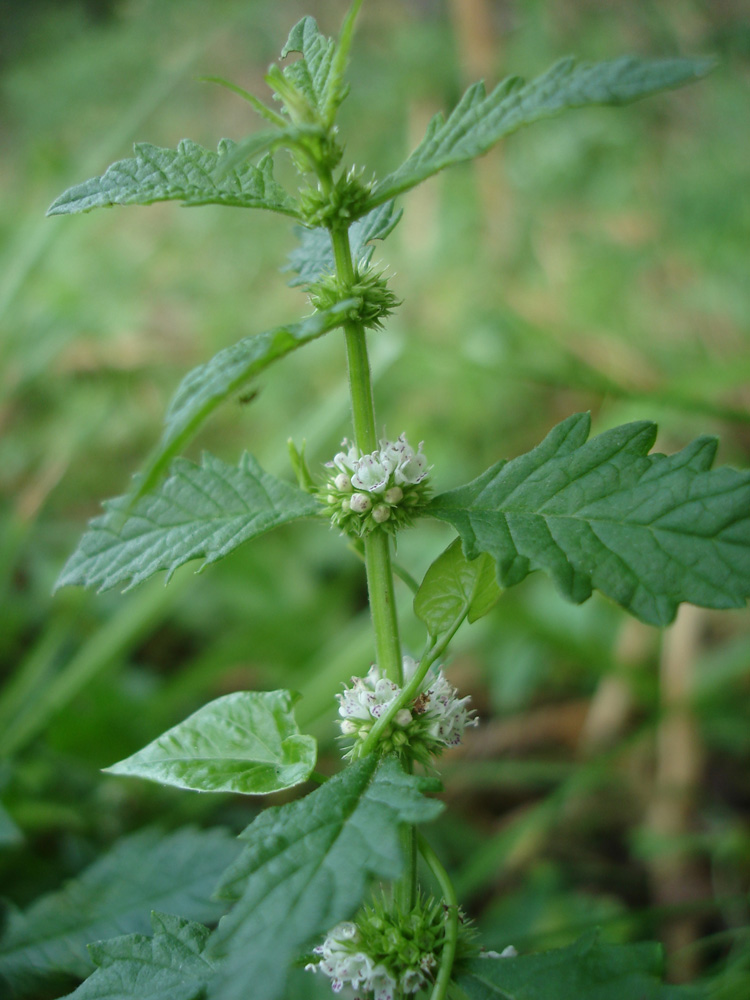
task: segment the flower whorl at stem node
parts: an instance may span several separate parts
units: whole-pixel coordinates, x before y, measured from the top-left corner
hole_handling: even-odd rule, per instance
[[[337,994],[346,984],[358,991],[358,997],[376,1000],[394,1000],[395,996],[415,994],[432,983],[439,967],[445,940],[446,914],[444,907],[438,902],[420,897],[414,907],[405,909],[385,899],[378,899],[370,906],[363,907],[354,920],[339,924],[328,933],[323,943],[314,949],[317,961],[306,964],[307,971],[321,972],[331,979],[332,990]],[[466,953],[472,951],[473,928],[462,920],[459,952]]]
[[[393,292],[388,288],[387,281],[382,272],[370,268],[362,272],[356,270],[352,281],[345,280],[334,274],[327,275],[308,286],[307,291],[311,302],[317,310],[325,311],[348,299],[355,299],[357,304],[348,311],[349,319],[359,323],[366,328],[373,329],[382,327],[382,322],[400,303]]]
[[[374,178],[367,183],[362,180],[362,169],[352,167],[336,179],[329,191],[325,191],[320,187],[306,187],[299,192],[300,208],[306,225],[312,228],[324,227],[330,229],[346,227],[365,214],[375,182]]]
[[[378,528],[394,533],[400,528],[410,525],[429,499],[430,491],[428,481],[429,468],[421,443],[415,452],[403,434],[395,441],[380,440],[380,449],[364,455],[346,439],[342,442],[342,449],[327,466],[330,470],[328,481],[317,490],[318,497],[326,504],[328,513],[335,526],[356,537],[361,537]]]
[[[445,677],[442,668],[433,668],[426,676],[415,699],[400,709],[382,735],[378,749],[381,754],[394,753],[401,757],[430,766],[432,759],[447,748],[460,744],[466,726],[479,725],[474,713],[468,706],[469,697],[459,698],[458,692]],[[360,746],[367,737],[373,725],[401,695],[402,688],[384,676],[379,667],[374,664],[364,678],[352,677],[352,685],[338,695],[341,734],[345,737],[355,737],[355,742],[348,752],[349,756],[356,757]],[[411,657],[405,656],[403,660],[404,683],[408,683],[415,675],[418,665]]]

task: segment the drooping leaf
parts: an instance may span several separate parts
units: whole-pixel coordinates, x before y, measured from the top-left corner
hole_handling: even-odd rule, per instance
[[[198,830],[188,827],[166,835],[150,828],[118,841],[113,848],[60,890],[41,898],[23,912],[11,912],[0,945],[0,980],[4,977],[19,997],[35,991],[40,980],[61,974],[87,976],[93,967],[85,947],[87,943],[125,932],[147,932],[151,909],[180,913],[189,919],[208,922],[216,921],[226,907],[209,899],[220,875],[237,857],[237,845],[225,830]]]
[[[161,201],[178,201],[187,206],[215,204],[247,208],[261,208],[299,218],[296,203],[274,179],[272,158],[268,154],[255,166],[236,160],[236,143],[226,139],[221,140],[216,154],[192,141],[181,140],[176,150],[161,148],[145,143],[134,145],[135,157],[113,163],[102,176],[92,178],[67,190],[54,201],[46,214],[57,215],[87,212],[98,207],[134,204],[146,205]],[[275,133],[267,131],[261,144],[254,136],[256,150],[270,144]]]
[[[357,304],[356,300],[350,298],[325,311],[317,312],[301,321],[247,337],[217,353],[211,360],[195,368],[184,377],[167,410],[163,435],[147,466],[140,488],[141,494],[148,491],[171,460],[187,443],[216,408],[272,363],[342,324]]]
[[[251,455],[245,453],[238,466],[231,466],[206,452],[200,465],[184,459],[176,459],[172,464],[170,477],[151,492],[134,499],[130,494],[104,502],[105,513],[93,519],[61,573],[56,586],[81,585],[105,590],[118,584],[126,584],[129,589],[161,570],[167,570],[167,581],[179,566],[192,559],[204,558],[203,567],[218,560],[246,541],[285,523],[317,513],[321,507],[310,494],[265,472]]]
[[[497,560],[500,584],[506,588],[518,583],[532,570],[547,570],[564,596],[579,604],[596,588],[645,622],[662,626],[673,620],[678,604],[684,601],[710,608],[740,608],[750,594],[750,474],[725,467],[710,471],[717,447],[715,438],[700,438],[675,455],[648,454],[656,436],[656,425],[643,421],[614,428],[588,441],[590,417],[579,413],[560,423],[533,451],[509,462],[500,462],[469,484],[434,498],[427,513],[455,525],[469,559],[485,551]]]
[[[643,59],[635,57],[623,57],[618,59],[594,63],[580,63],[571,57],[561,60],[539,77],[528,83],[519,77],[506,78],[487,96],[482,81],[470,87],[446,120],[440,113],[432,119],[422,142],[397,170],[376,185],[370,205],[380,204],[413,187],[444,168],[482,155],[501,138],[528,124],[557,114],[566,109],[595,105],[621,105],[665,89],[677,87],[697,79],[709,72],[714,64],[711,59]]]
[[[304,945],[350,915],[359,904],[370,878],[393,879],[403,867],[399,825],[431,820],[443,806],[421,795],[426,780],[405,774],[393,759],[379,765],[372,755],[348,767],[305,798],[283,806],[266,810],[240,836],[249,845],[234,866],[226,873],[218,894],[237,901],[220,923],[209,944],[208,955],[226,958],[208,994],[215,1000],[245,1000],[251,991],[254,1000],[277,1000],[285,984],[288,963]]]
[[[204,996],[205,986],[213,971],[213,965],[202,955],[210,930],[203,925],[167,913],[151,912],[151,922],[154,932],[152,938],[139,934],[130,934],[90,944],[88,949],[91,959],[97,967],[91,976],[64,1000],[197,1000]]]
[[[139,777],[172,786],[206,792],[228,792],[244,794],[265,794],[292,787],[307,780],[315,766],[317,746],[314,738],[300,733],[292,711],[296,697],[286,690],[267,692],[235,692],[214,700],[128,758],[105,769],[108,773]]]
[[[323,227],[311,229],[296,227],[296,233],[300,242],[299,246],[291,251],[285,270],[296,272],[297,276],[288,281],[290,286],[310,285],[335,269],[334,256],[329,232]],[[352,258],[356,267],[363,271],[369,265],[375,248],[370,244],[375,240],[383,240],[394,230],[404,211],[394,209],[394,202],[390,201],[375,208],[352,224],[349,234]]]
[[[455,539],[441,555],[430,566],[414,598],[414,613],[426,626],[431,637],[435,638],[454,631],[466,616],[472,622],[487,614],[500,596],[494,560],[485,553],[472,560],[468,560],[462,550],[460,539]]]
[[[456,978],[469,1000],[590,1000],[691,1000],[702,1000],[703,994],[699,989],[665,985],[662,979],[662,954],[660,945],[652,943],[613,945],[602,943],[595,931],[570,946],[533,955],[494,959],[482,958],[463,963]]]

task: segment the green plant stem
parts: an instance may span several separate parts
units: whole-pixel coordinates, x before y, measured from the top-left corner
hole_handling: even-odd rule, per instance
[[[391,561],[392,570],[395,576],[402,580],[412,593],[416,594],[419,588],[419,583],[398,561],[392,558]],[[349,545],[350,550],[364,562],[364,545],[361,539],[354,539]]]
[[[391,564],[389,537],[385,532],[375,531],[365,541],[365,559],[370,607],[375,631],[377,662],[384,674],[398,685],[403,684],[403,670]]]
[[[386,532],[375,530],[364,539],[364,552],[370,608],[374,628],[377,663],[386,676],[398,684],[404,682],[398,625],[396,613],[389,537]],[[351,320],[344,325],[347,354],[351,402],[356,444],[362,453],[369,453],[377,448],[374,408],[365,330],[361,323]],[[338,277],[345,283],[351,282],[355,276],[348,235],[344,229],[332,229],[331,236]]]
[[[408,912],[416,905],[417,897],[417,874],[418,844],[416,827],[412,825],[406,825],[402,831],[402,847],[404,855],[404,874],[395,886],[395,890],[404,912]],[[407,761],[404,765],[406,771],[413,773],[414,769],[412,761]]]
[[[364,556],[370,609],[375,638],[377,663],[386,676],[399,685],[403,685],[403,666],[395,602],[393,569],[391,562],[390,537],[385,531],[375,530],[364,539]],[[348,366],[350,393],[356,444],[361,453],[369,453],[377,448],[374,405],[365,330],[361,323],[351,320],[344,327]],[[394,886],[394,893],[408,910],[414,905],[416,898],[416,866],[417,854],[416,831],[412,825],[404,831],[404,873]],[[337,228],[330,230],[337,274],[346,285],[354,281],[355,272],[347,230]]]
[[[409,707],[419,694],[419,690],[430,667],[442,654],[447,647],[466,616],[466,612],[454,622],[452,627],[429,645],[422,657],[413,678],[403,689],[400,695],[389,706],[385,713],[376,721],[360,749],[360,755],[364,756],[373,751],[379,741],[381,734],[388,727],[399,710],[404,707]]]
[[[451,880],[434,851],[422,835],[417,835],[419,851],[438,882],[446,908],[446,920],[445,939],[442,952],[440,966],[431,995],[430,1000],[445,1000],[451,979],[458,941],[459,919],[457,896]]]

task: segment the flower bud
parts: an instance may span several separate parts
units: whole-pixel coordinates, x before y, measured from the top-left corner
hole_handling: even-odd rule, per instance
[[[334,484],[337,489],[342,492],[352,492],[352,484],[349,476],[342,472],[337,475],[334,480]]]
[[[399,503],[404,497],[403,491],[399,486],[395,486],[385,492],[384,498],[387,503],[395,505]]]
[[[395,716],[393,721],[398,727],[404,728],[410,724],[412,720],[412,713],[407,709],[405,708],[398,711]]]
[[[360,493],[355,493],[349,502],[351,510],[357,513],[363,514],[370,510],[372,504],[370,498],[364,494]]]
[[[389,519],[391,513],[389,508],[384,505],[380,505],[374,508],[372,516],[374,521],[379,524],[383,523]]]
[[[340,728],[343,735],[354,735],[357,731],[358,728],[354,722],[350,719],[343,719],[340,724]]]

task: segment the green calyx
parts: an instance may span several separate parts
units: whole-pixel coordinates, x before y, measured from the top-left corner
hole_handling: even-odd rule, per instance
[[[355,538],[364,537],[378,529],[393,534],[402,529],[411,526],[427,505],[431,497],[431,490],[426,482],[393,487],[380,494],[356,490],[345,486],[341,475],[335,477],[315,491],[318,498],[325,506],[325,512],[335,527]]]
[[[311,228],[320,227],[331,229],[345,229],[367,212],[374,182],[362,182],[362,170],[351,168],[345,173],[341,174],[332,185],[318,188],[309,187],[300,191],[299,196],[302,215],[305,221]],[[322,166],[330,166],[326,162]]]
[[[366,959],[359,973],[359,983],[366,988],[375,986],[375,979],[381,988],[387,985],[405,995],[415,994],[433,984],[441,962],[448,921],[448,909],[443,903],[420,895],[413,907],[382,895],[362,908],[351,923],[338,927],[345,932],[337,941],[336,958],[341,964],[342,970],[356,965],[357,959]],[[464,957],[477,951],[473,941],[476,932],[459,911],[459,953]],[[345,952],[351,953],[352,959],[347,963]]]
[[[446,750],[446,743],[433,734],[432,719],[408,710],[397,713],[392,723],[385,727],[372,751],[383,757],[395,755],[403,764],[419,763],[430,773],[435,773],[434,760]],[[373,725],[372,720],[352,720],[347,720],[350,732],[344,735],[344,739],[354,738],[354,742],[345,755],[348,759],[358,759],[362,754],[362,750]],[[403,720],[398,718],[403,714]]]
[[[355,271],[354,279],[350,282],[334,274],[328,275],[308,287],[308,292],[311,302],[318,311],[325,311],[347,300],[356,299],[356,304],[350,310],[349,319],[358,323],[367,329],[381,328],[384,320],[400,303],[393,292],[387,287],[387,282],[382,273],[371,268],[363,272]]]
[[[362,950],[375,961],[384,965],[402,988],[415,985],[421,980],[423,986],[432,979],[433,970],[438,968],[445,937],[445,915],[443,905],[433,899],[420,898],[412,908],[406,909],[397,903],[378,898],[369,906],[363,907],[355,921],[359,931]]]

